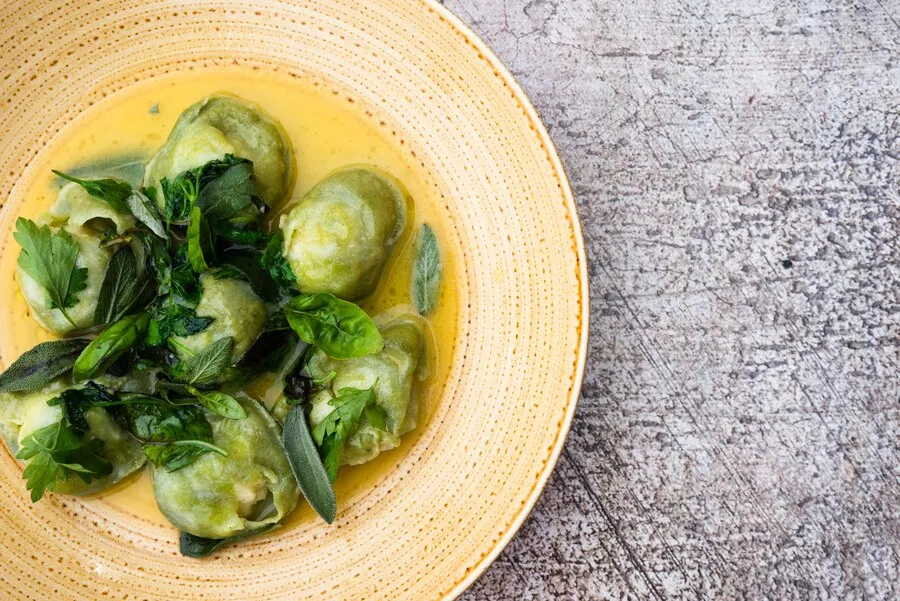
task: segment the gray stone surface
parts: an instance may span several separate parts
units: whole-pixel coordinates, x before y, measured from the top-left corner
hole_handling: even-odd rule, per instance
[[[635,599],[900,599],[900,311],[900,0],[832,1],[448,0],[444,3],[486,39],[527,90],[549,128],[570,174],[585,232],[590,265],[592,334],[582,401],[560,464],[533,515],[507,550],[463,598],[467,601]]]

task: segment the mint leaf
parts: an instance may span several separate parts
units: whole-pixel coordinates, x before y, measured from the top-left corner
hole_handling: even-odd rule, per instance
[[[54,174],[65,179],[78,184],[93,196],[103,201],[118,213],[129,214],[130,212],[128,204],[126,200],[132,193],[131,185],[126,182],[109,178],[92,180],[86,180],[80,179],[56,170],[52,170]]]
[[[226,220],[230,219],[253,203],[251,198],[257,194],[252,180],[253,170],[251,161],[242,161],[227,168],[223,173],[203,187],[197,201],[197,205],[205,215],[215,219]]]
[[[88,269],[76,267],[80,246],[68,232],[62,229],[53,234],[47,225],[39,227],[32,221],[24,218],[19,218],[16,223],[17,230],[13,236],[22,248],[17,264],[45,289],[49,296],[51,309],[59,309],[73,327],[77,327],[65,310],[78,304],[77,294],[87,287]]]

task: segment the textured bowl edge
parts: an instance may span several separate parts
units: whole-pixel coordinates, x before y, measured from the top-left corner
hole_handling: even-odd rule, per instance
[[[480,36],[437,0],[421,0],[423,4],[436,12],[461,33],[484,57],[496,70],[507,86],[512,90],[547,149],[547,155],[559,175],[559,182],[569,212],[572,218],[574,240],[578,258],[581,300],[581,329],[578,351],[568,407],[552,451],[540,475],[520,512],[512,522],[505,533],[495,544],[492,550],[483,557],[452,590],[442,597],[442,601],[454,601],[481,577],[516,535],[533,510],[559,460],[571,427],[580,397],[587,357],[590,323],[590,305],[587,263],[582,226],[566,170],[559,157],[558,151],[543,122],[526,93],[506,66]]]

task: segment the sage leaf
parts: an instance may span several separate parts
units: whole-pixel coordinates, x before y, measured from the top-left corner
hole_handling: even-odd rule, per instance
[[[20,392],[40,389],[60,377],[70,372],[76,360],[90,341],[82,339],[73,339],[44,342],[37,345],[14,361],[0,377],[0,392]]]
[[[142,223],[157,236],[163,239],[167,238],[166,230],[160,214],[156,206],[146,195],[139,191],[135,191],[124,200],[128,208],[135,218]]]
[[[302,294],[295,297],[284,308],[284,313],[290,325],[302,340],[321,350],[331,357],[338,359],[354,358],[374,354],[383,348],[383,338],[371,318],[359,306],[326,293],[311,294]]]
[[[110,178],[90,180],[80,179],[56,170],[52,170],[54,174],[65,179],[78,184],[94,197],[103,201],[118,213],[129,214],[130,210],[126,200],[132,193],[131,185],[125,182]]]
[[[442,272],[442,261],[439,247],[436,236],[432,228],[427,224],[423,224],[418,238],[412,276],[412,300],[418,312],[423,315],[428,315],[434,311],[438,302],[440,283]]]
[[[229,419],[244,419],[247,415],[243,407],[231,396],[225,393],[217,391],[201,391],[189,385],[188,389],[190,393],[199,401],[202,406],[216,414]]]
[[[254,530],[250,531],[231,537],[223,539],[211,539],[196,536],[186,532],[180,532],[179,539],[179,549],[182,555],[192,558],[205,558],[224,546],[238,542],[266,533],[279,526],[276,522]]]
[[[153,282],[142,273],[131,246],[122,246],[111,258],[103,281],[94,314],[94,321],[98,324],[108,324],[116,321],[126,314],[132,311],[140,301],[148,302]]]
[[[336,513],[336,501],[331,479],[326,471],[309,431],[303,406],[294,406],[287,414],[284,426],[284,442],[286,453],[299,486],[304,496],[319,516],[329,524],[333,523]]]
[[[18,265],[45,289],[48,294],[51,308],[59,309],[72,326],[77,326],[65,310],[78,303],[77,293],[83,291],[87,286],[88,269],[76,266],[80,249],[79,245],[66,230],[62,229],[55,233],[51,232],[47,225],[38,227],[33,221],[20,217],[16,222],[17,230],[13,236],[23,249],[18,258]]]
[[[73,381],[78,382],[83,382],[103,373],[115,362],[117,358],[132,347],[143,335],[146,330],[150,320],[149,313],[140,313],[122,319],[108,327],[83,350],[76,361],[73,368]]]

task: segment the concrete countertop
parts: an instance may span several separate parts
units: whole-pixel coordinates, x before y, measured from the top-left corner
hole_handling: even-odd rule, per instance
[[[592,338],[581,404],[562,458],[533,515],[501,557],[464,597],[465,601],[636,599],[900,599],[900,62],[900,3],[896,0],[770,1],[445,0],[445,5],[482,35],[529,93],[557,145],[576,194],[590,261]]]

